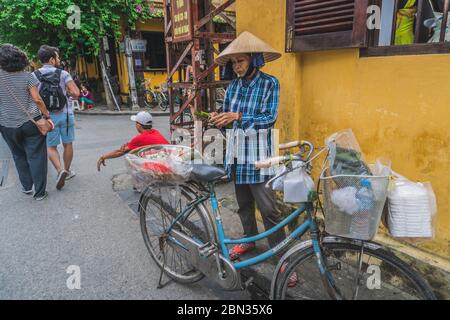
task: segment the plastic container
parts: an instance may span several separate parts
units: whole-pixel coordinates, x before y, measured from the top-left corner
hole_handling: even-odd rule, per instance
[[[389,230],[392,236],[398,238],[421,238],[430,239],[434,238],[434,218],[437,211],[436,198],[430,183],[417,183],[410,181],[404,177],[398,176],[395,182],[395,187],[389,194],[389,211],[387,221]]]

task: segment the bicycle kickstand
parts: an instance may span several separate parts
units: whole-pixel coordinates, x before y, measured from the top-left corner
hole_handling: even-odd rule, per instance
[[[157,287],[157,289],[162,289],[172,282],[172,279],[169,279],[167,282],[163,283],[163,279],[164,271],[166,263],[166,256],[164,248],[166,241],[165,237],[160,237],[159,239],[159,243],[160,249],[162,253],[163,257],[163,263],[161,269],[161,271]]]

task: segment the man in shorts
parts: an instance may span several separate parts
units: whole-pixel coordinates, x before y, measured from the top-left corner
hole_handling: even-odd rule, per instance
[[[73,157],[73,143],[75,139],[75,121],[72,106],[66,104],[62,110],[57,112],[50,111],[50,116],[55,125],[55,129],[47,135],[47,145],[49,158],[58,173],[57,177],[56,186],[57,190],[61,190],[64,186],[66,180],[73,178],[77,174],[71,168]],[[60,86],[65,96],[69,95],[74,99],[78,99],[81,92],[68,72],[63,70],[58,69],[60,65],[59,48],[42,45],[38,52],[38,57],[44,66],[34,73],[35,77],[39,80],[39,77],[48,75],[53,73],[60,72]],[[59,152],[57,148],[62,142],[64,150],[63,155],[64,167],[62,166]]]

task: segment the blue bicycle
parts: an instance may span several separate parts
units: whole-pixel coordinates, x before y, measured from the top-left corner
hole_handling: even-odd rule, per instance
[[[309,201],[303,204],[275,227],[254,237],[241,239],[230,239],[226,236],[215,191],[215,184],[226,174],[222,169],[207,165],[195,165],[191,177],[191,181],[181,184],[159,182],[147,187],[140,199],[139,206],[141,229],[146,246],[154,260],[161,269],[160,286],[163,273],[175,281],[182,283],[194,283],[206,276],[226,290],[243,290],[246,286],[241,277],[241,270],[250,266],[258,264],[280,254],[284,253],[274,271],[270,295],[270,299],[336,299],[340,300],[363,299],[435,299],[434,294],[425,280],[406,263],[381,245],[376,243],[328,235],[318,225],[318,214],[321,210],[320,192],[310,192]],[[296,221],[299,217],[303,217],[303,222],[297,227],[278,245],[259,255],[235,262],[230,261],[229,250],[230,245],[259,241]],[[286,144],[280,149],[300,148],[299,152],[293,155],[267,160],[256,165],[261,168],[268,167],[280,162],[290,163],[294,160],[301,164],[310,172],[314,148],[311,143],[304,141]],[[298,280],[294,285],[289,280],[295,272]],[[296,241],[309,232],[309,239],[301,242]],[[287,172],[296,169],[292,167]]]

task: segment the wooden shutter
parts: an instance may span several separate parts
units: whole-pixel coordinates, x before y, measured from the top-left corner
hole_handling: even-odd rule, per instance
[[[369,0],[287,0],[286,52],[298,52],[353,47],[367,47],[367,9],[369,4]]]

